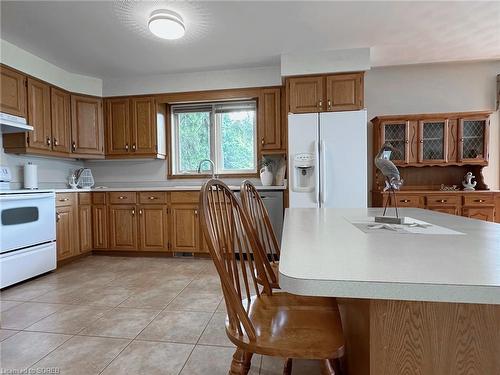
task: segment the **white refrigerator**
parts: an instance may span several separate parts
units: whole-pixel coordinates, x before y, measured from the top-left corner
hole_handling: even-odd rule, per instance
[[[289,178],[290,182],[289,191],[289,207],[325,207],[350,208],[367,207],[367,117],[366,110],[355,111],[297,114],[289,114],[288,121]]]

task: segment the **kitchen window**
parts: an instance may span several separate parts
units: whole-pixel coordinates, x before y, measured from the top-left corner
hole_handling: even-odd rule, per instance
[[[256,101],[240,101],[176,105],[172,106],[172,138],[172,175],[197,175],[198,163],[204,159],[210,159],[214,162],[216,174],[244,174],[257,173],[256,124]],[[206,161],[202,166],[201,174],[210,173],[210,164]]]

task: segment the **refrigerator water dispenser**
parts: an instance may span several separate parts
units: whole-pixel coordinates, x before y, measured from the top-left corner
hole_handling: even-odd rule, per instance
[[[310,192],[314,190],[315,179],[314,172],[315,162],[315,158],[313,153],[299,153],[295,155],[293,161],[293,175],[292,190],[299,192]]]

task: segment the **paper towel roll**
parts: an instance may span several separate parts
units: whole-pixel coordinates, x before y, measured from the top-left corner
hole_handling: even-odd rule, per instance
[[[24,188],[27,189],[38,189],[38,188],[37,165],[35,165],[30,162],[24,165]]]

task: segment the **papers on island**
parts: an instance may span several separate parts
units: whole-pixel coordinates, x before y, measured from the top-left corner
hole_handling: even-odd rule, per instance
[[[373,233],[412,234],[439,235],[463,235],[463,233],[447,228],[409,217],[405,217],[405,224],[398,224],[376,223],[374,217],[352,218],[345,217],[346,220],[365,233],[369,234]]]

